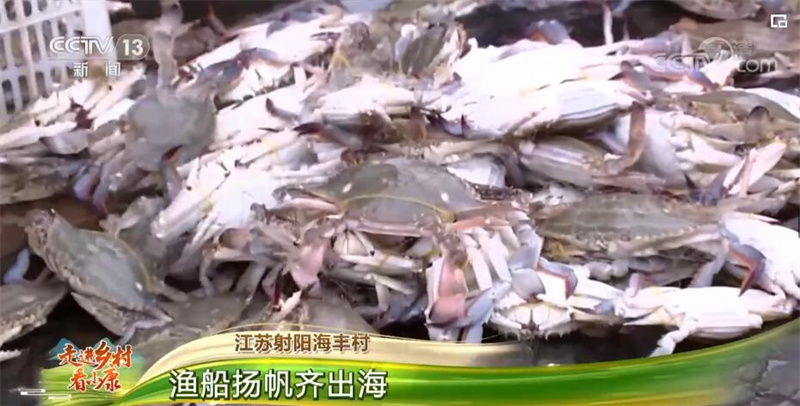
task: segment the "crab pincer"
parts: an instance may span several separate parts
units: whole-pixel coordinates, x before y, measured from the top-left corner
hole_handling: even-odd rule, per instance
[[[542,246],[540,243],[538,246],[526,245],[521,246],[508,260],[508,265],[512,280],[513,288],[516,293],[526,300],[535,298],[539,294],[545,293],[544,285],[539,277],[533,269],[538,264],[541,253]]]
[[[299,287],[304,288],[314,285],[318,280],[318,275],[324,264],[324,256],[328,246],[327,242],[319,242],[301,247],[299,253],[300,258],[297,262],[290,270],[293,279]]]
[[[690,196],[691,200],[698,203],[703,206],[716,206],[719,201],[728,193],[728,189],[725,185],[725,180],[729,171],[726,170],[721,172],[717,177],[715,177],[709,185],[703,188],[698,186],[688,175],[684,175],[688,187],[690,192]]]
[[[437,298],[432,304],[430,312],[429,319],[432,324],[443,325],[448,325],[466,317],[467,313],[466,306],[467,288],[463,270],[456,266],[451,255],[445,255],[442,259],[437,286]]]
[[[748,271],[740,286],[740,296],[746,292],[752,285],[760,280],[765,271],[766,265],[766,257],[758,250],[750,245],[733,243],[731,247],[730,253],[746,267]]]
[[[439,280],[433,284],[436,294],[427,317],[430,325],[440,328],[458,330],[459,339],[468,342],[480,342],[483,324],[487,321],[491,314],[496,298],[505,294],[512,286],[508,283],[500,283],[469,298],[465,276],[463,270],[456,265],[452,254],[446,253],[439,261],[439,265],[434,265],[434,271],[433,278]]]
[[[643,64],[646,73],[651,77],[674,81],[686,79],[699,85],[706,91],[710,91],[717,90],[719,86],[713,82],[701,71],[684,64],[679,61],[672,60],[667,63],[658,63],[657,66]]]
[[[545,260],[541,260],[540,263],[541,267],[541,271],[563,279],[565,286],[565,297],[568,298],[572,296],[577,287],[578,279],[573,270],[569,267],[562,264],[554,263]]]
[[[620,69],[619,78],[632,87],[640,91],[644,92],[648,91],[652,93],[658,93],[662,91],[650,78],[647,74],[636,70],[633,64],[629,61],[622,61],[620,64]]]

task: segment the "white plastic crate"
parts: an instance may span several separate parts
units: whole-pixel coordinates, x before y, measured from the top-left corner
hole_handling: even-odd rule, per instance
[[[58,36],[91,35],[107,38],[111,35],[111,28],[105,0],[0,0],[3,4],[0,8],[0,84],[5,99],[0,105],[0,123],[9,115],[22,109],[40,96],[46,96],[55,89],[58,84],[65,84],[70,78],[69,71],[76,61],[52,58],[48,45],[52,39]],[[114,55],[106,55],[113,59]]]

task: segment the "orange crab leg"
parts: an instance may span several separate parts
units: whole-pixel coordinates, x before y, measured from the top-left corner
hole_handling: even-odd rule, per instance
[[[749,289],[753,284],[759,280],[765,271],[766,259],[762,253],[750,245],[740,245],[731,248],[731,254],[743,263],[748,270],[746,277],[743,280],[740,286],[740,295]]]

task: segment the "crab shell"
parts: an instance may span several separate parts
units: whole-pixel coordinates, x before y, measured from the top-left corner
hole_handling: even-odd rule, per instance
[[[33,252],[42,257],[50,269],[69,284],[72,289],[79,293],[99,298],[127,309],[142,311],[153,306],[155,294],[162,290],[163,283],[150,275],[139,255],[123,242],[107,234],[75,228],[56,213],[42,210],[35,210],[28,213],[25,229],[28,234],[29,245]]]
[[[200,155],[205,148],[212,142],[216,127],[216,110],[211,99],[195,100],[163,92],[146,96],[138,100],[127,113],[131,133],[127,138],[126,151],[141,169],[152,171],[158,170],[162,157],[175,147],[182,147],[178,150],[177,163],[182,164]],[[163,136],[170,133],[169,137]]]
[[[324,185],[308,190],[311,194],[330,201],[339,206],[351,217],[371,223],[394,224],[414,224],[424,220],[434,218],[452,221],[457,213],[483,207],[474,193],[462,180],[438,166],[422,160],[402,158],[392,158],[387,160],[365,164],[343,170]]]
[[[58,282],[51,282],[43,284],[19,283],[0,285],[0,306],[3,310],[2,318],[0,318],[0,331],[4,332],[0,345],[4,342],[9,341],[26,334],[32,330],[44,324],[47,316],[61,300],[67,292],[66,286]]]
[[[581,249],[592,251],[605,251],[614,256],[635,256],[654,255],[660,249],[676,248],[687,242],[686,238],[707,233],[712,236],[718,227],[723,214],[722,210],[668,200],[658,196],[622,193],[592,197],[577,203],[558,206],[553,210],[557,213],[539,221],[538,229],[544,236],[566,241]]]

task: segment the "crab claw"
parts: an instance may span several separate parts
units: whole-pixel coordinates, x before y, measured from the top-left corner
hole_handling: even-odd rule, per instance
[[[571,297],[577,288],[578,281],[577,277],[572,269],[566,265],[555,263],[550,263],[546,261],[541,261],[542,268],[541,271],[563,279],[565,286],[565,298]]]
[[[508,225],[508,221],[502,217],[504,214],[515,209],[514,202],[493,202],[479,208],[463,210],[456,214],[455,222],[447,225],[448,231],[461,231],[476,227],[480,227],[489,225],[496,226]]]
[[[476,324],[481,325],[487,321],[498,297],[504,296],[511,288],[511,284],[507,282],[498,282],[489,289],[487,289],[469,300],[467,304],[467,325],[472,325]]]
[[[482,292],[477,296],[469,300],[467,308],[467,316],[461,320],[456,327],[463,327],[459,335],[461,341],[469,343],[481,343],[483,332],[483,325],[487,322],[491,315],[497,298],[506,294],[511,288],[511,284],[505,282],[501,282]]]
[[[467,290],[465,278],[463,271],[455,265],[453,261],[449,256],[445,255],[440,268],[436,302],[432,303],[429,316],[429,320],[432,324],[441,325],[453,323],[467,316]]]
[[[632,87],[642,92],[656,92],[660,90],[650,78],[649,76],[642,72],[636,70],[631,62],[627,61],[622,61],[620,64],[620,74],[618,75],[620,79]]]
[[[24,277],[29,268],[30,260],[30,250],[27,248],[22,248],[17,255],[14,263],[5,273],[2,278],[3,284],[15,283],[19,283],[25,280]]]
[[[624,156],[617,160],[606,162],[606,171],[612,175],[618,175],[624,170],[634,165],[639,160],[645,149],[647,141],[647,134],[645,130],[646,121],[645,108],[642,104],[634,103],[631,107],[631,113],[629,135],[627,150]]]
[[[343,130],[333,125],[327,124],[310,122],[298,125],[293,130],[301,134],[315,134],[346,147],[353,149],[362,149],[364,142],[356,135]]]
[[[212,2],[208,2],[207,5],[205,19],[209,27],[213,30],[215,34],[219,35],[222,39],[233,39],[231,34],[227,28],[224,24],[218,17],[215,12]]]
[[[615,18],[620,18],[624,17],[625,11],[629,8],[631,1],[632,0],[622,0],[611,10],[612,16],[617,17]]]
[[[80,200],[84,202],[87,202],[91,200],[92,192],[99,182],[102,169],[100,165],[91,164],[82,169],[72,187],[73,194]]]
[[[304,289],[317,283],[318,279],[318,275],[323,266],[325,254],[328,247],[327,241],[321,241],[316,244],[306,245],[300,248],[299,259],[290,267],[290,273],[293,279],[300,289]]]
[[[685,179],[690,192],[690,199],[704,206],[716,206],[719,201],[723,199],[730,189],[725,186],[725,180],[727,177],[729,170],[724,170],[715,177],[709,185],[704,188],[698,186],[688,175],[684,174]]]
[[[740,287],[740,296],[752,286],[756,282],[761,278],[764,273],[766,265],[766,258],[760,251],[750,245],[740,244],[731,244],[731,254],[743,263],[748,270],[746,277],[744,278]]]
[[[545,293],[545,288],[540,278],[534,270],[538,262],[541,251],[541,246],[537,247],[525,245],[519,248],[509,259],[508,263],[514,290],[524,299],[529,300],[536,297],[536,295]]]
[[[239,53],[236,58],[245,68],[249,68],[251,65],[258,64],[266,64],[276,66],[283,66],[290,65],[292,61],[282,59],[273,51],[263,48],[249,48],[251,49],[244,50]]]
[[[438,298],[431,308],[429,319],[431,324],[440,325],[449,325],[465,318],[467,312],[466,309],[466,294],[459,294],[452,296]]]
[[[483,325],[488,321],[497,298],[507,293],[511,288],[511,284],[505,282],[501,282],[496,284],[492,287],[481,292],[476,296],[464,302],[464,308],[465,312],[458,318],[444,326],[447,330],[460,330],[457,335],[459,341],[471,343],[480,343],[482,338],[483,329]]]

